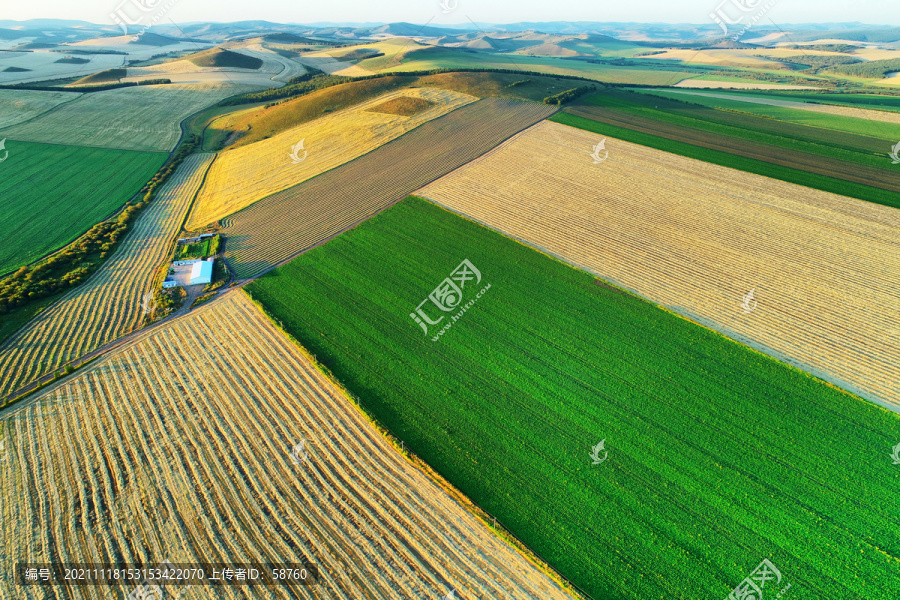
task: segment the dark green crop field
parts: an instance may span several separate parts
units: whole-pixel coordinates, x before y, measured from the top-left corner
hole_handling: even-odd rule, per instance
[[[765,587],[766,599],[790,584],[786,597],[798,600],[843,599],[894,600],[900,595],[900,467],[891,464],[890,450],[900,439],[900,417],[850,395],[522,245],[420,199],[410,198],[248,285],[252,295],[356,396],[364,407],[439,472],[594,599],[723,599],[766,558],[783,574],[779,588]],[[424,331],[410,315],[438,322]]]
[[[700,160],[887,206],[900,207],[900,172],[893,168],[887,154],[878,154],[890,150],[891,144],[867,135],[846,133],[743,114],[732,113],[677,100],[614,90],[596,95],[551,117],[553,121]]]
[[[0,167],[0,274],[7,273],[69,243],[119,208],[152,177],[167,157],[167,153],[156,153],[22,142],[7,140],[5,145],[9,155]]]

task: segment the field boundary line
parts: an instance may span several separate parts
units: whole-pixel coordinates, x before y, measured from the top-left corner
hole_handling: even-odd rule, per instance
[[[110,342],[103,346],[59,366],[54,371],[15,391],[3,399],[4,403],[0,407],[0,419],[7,409],[17,409],[28,405],[21,402],[26,400],[32,401],[41,398],[43,393],[53,391],[63,384],[68,383],[70,378],[81,374],[79,370],[92,363],[107,360],[115,356],[115,351],[127,349],[164,326],[195,314],[195,310],[191,310],[181,315],[172,315]],[[214,298],[197,307],[196,312],[212,306],[234,288],[225,288],[222,292]],[[55,374],[60,368],[64,370],[66,366],[72,366],[74,370],[59,377]],[[78,361],[82,362],[76,366],[72,364]]]
[[[84,96],[85,92],[79,92],[77,96],[70,94],[73,98],[65,100],[41,113],[19,122],[17,122],[0,130],[1,135],[2,131],[11,127],[31,122],[33,120],[48,114],[54,111],[60,107],[77,100]],[[16,142],[20,140],[12,140]],[[0,88],[1,89],[7,89],[5,88]]]
[[[222,217],[219,222],[229,219],[233,219],[237,215],[262,202],[276,195],[281,194],[298,186],[306,184],[331,172],[349,165],[388,145],[393,143],[399,140],[427,124],[431,123],[435,120],[449,116],[463,108],[471,106],[484,99],[468,94],[477,100],[467,103],[439,116],[421,123],[417,126],[405,132],[400,136],[390,140],[385,143],[373,148],[367,152],[352,159],[307,179],[303,180],[281,190],[276,191],[256,200],[236,211]],[[368,101],[364,101],[347,108],[352,108]]]
[[[593,600],[593,597],[560,574],[534,550],[517,538],[500,523],[495,516],[469,498],[420,457],[405,446],[405,442],[394,434],[362,406],[359,399],[339,381],[327,367],[319,362],[317,358],[291,334],[281,326],[279,321],[267,311],[263,305],[253,298],[249,291],[241,290],[248,302],[268,321],[270,326],[287,339],[345,398],[354,409],[402,456],[415,468],[421,472],[460,505],[467,512],[476,518],[499,539],[509,546],[547,576],[563,590],[573,595],[576,599]]]
[[[303,249],[278,263],[248,277],[240,279],[234,279],[242,285],[260,277],[279,267],[283,266],[301,255],[330,241],[338,236],[351,230],[409,197],[416,195],[417,191],[423,189],[429,185],[481,159],[530,129],[539,125],[560,111],[557,109],[547,118],[522,128],[472,160],[449,172],[435,177],[416,189],[400,198],[399,198],[380,208],[329,237]],[[223,218],[228,219],[252,206],[251,205]],[[333,170],[341,168],[363,157],[359,157],[354,160],[334,168]],[[314,177],[296,185],[301,185],[310,181],[316,177]],[[321,173],[318,177],[326,173]],[[376,150],[384,146],[380,146]]]
[[[722,331],[713,327],[712,321],[690,313],[685,314],[647,298],[637,292],[586,267],[569,261],[538,245],[500,230],[488,224],[456,210],[426,196],[417,196],[430,203],[459,217],[477,224],[544,255],[571,268],[584,272],[601,282],[688,322],[695,326],[705,329],[716,335],[787,367],[803,375],[849,396],[853,400],[867,403],[893,414],[900,413],[900,405],[883,400],[861,390],[856,386],[837,377],[827,376],[818,369],[730,330]],[[796,366],[795,362],[803,364],[803,368]]]
[[[179,230],[176,234],[176,239],[185,229],[187,222],[196,203],[197,199],[205,184],[210,170],[220,154],[219,152],[206,152],[202,151],[202,137],[200,142],[201,152],[193,153],[194,154],[212,154],[213,158],[206,169],[196,190],[183,216],[179,225]]]

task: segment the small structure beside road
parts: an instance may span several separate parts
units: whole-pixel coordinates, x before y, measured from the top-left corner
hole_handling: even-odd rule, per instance
[[[191,268],[190,285],[194,285],[207,284],[211,283],[213,274],[213,259],[205,261],[194,262]]]

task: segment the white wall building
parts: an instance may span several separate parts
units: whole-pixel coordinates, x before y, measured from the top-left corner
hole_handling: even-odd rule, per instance
[[[207,284],[211,283],[213,271],[213,262],[203,261],[193,263],[191,271],[190,285]]]

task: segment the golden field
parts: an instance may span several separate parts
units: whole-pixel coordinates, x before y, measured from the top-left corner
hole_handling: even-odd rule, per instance
[[[900,410],[900,329],[895,318],[900,309],[900,211],[679,156],[614,139],[606,139],[607,159],[596,164],[590,153],[603,136],[544,121],[491,152],[419,191],[419,195],[635,292],[659,304],[838,385],[896,410]],[[749,313],[741,304],[752,290]]]
[[[0,464],[4,516],[0,531],[5,570],[11,557],[24,561],[162,562],[300,562],[306,557],[319,566],[320,578],[315,586],[261,588],[187,586],[178,589],[183,600],[256,598],[346,600],[366,598],[441,598],[453,588],[460,598],[570,599],[550,578],[496,537],[463,507],[464,502],[403,457],[361,414],[340,388],[320,373],[303,352],[275,329],[240,291],[235,292],[148,333],[34,399],[0,413],[6,457]],[[15,587],[10,576],[0,581],[0,597],[23,599],[124,598],[135,586],[99,587],[51,588]],[[302,441],[303,447],[295,461],[290,451]]]
[[[220,153],[212,167],[189,218],[187,229],[196,229],[217,221],[265,197],[307,180],[367,153],[424,123],[476,100],[473,96],[440,89],[414,88],[390,93],[350,108],[295,127],[267,139]],[[433,107],[410,117],[372,112],[371,108],[398,97],[420,98],[434,103]],[[291,158],[292,148],[302,141],[304,147],[295,154],[300,163]]]

